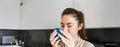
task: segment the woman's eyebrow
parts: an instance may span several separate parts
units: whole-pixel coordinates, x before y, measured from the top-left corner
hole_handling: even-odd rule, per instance
[[[66,23],[69,25],[74,24],[72,23]]]
[[[67,23],[67,25],[73,24],[75,23]],[[63,24],[62,21],[61,24]]]

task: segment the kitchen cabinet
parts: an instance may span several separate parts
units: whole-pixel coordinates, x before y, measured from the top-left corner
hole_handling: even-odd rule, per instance
[[[57,27],[60,27],[60,20],[61,14],[64,9],[68,7],[73,7],[73,0],[0,0],[0,29],[53,29]],[[23,5],[21,6],[20,7],[20,2],[23,1]]]
[[[120,27],[120,21],[119,23],[120,18],[119,14],[120,16],[120,8],[119,10],[120,6],[119,3],[120,5],[120,0],[74,0],[74,8],[75,8],[83,12],[85,16],[86,29],[87,28],[106,28],[113,27],[111,28],[116,27]]]
[[[120,11],[119,7],[120,9],[120,1],[118,0],[0,0],[0,29],[53,29],[57,27],[60,27],[61,14],[64,9],[68,7],[74,8],[83,12],[85,16],[85,20],[86,28],[98,28],[115,27],[120,27],[120,22],[118,21],[120,16],[119,16]],[[23,1],[23,5],[21,7],[20,5],[20,1]]]
[[[68,7],[73,7],[73,0],[24,0],[23,2],[23,6],[21,6],[20,11],[20,29],[53,29],[57,27],[60,27],[61,14],[64,9]]]
[[[20,9],[19,4],[20,0],[0,0],[0,29],[18,29],[19,27],[19,7]]]

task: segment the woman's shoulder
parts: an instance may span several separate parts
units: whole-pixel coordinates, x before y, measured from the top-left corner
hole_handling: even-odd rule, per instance
[[[94,46],[91,42],[84,40],[83,39],[84,42],[83,47],[94,47]]]

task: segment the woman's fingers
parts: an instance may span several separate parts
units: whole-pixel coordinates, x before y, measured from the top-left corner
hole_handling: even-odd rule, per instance
[[[61,40],[57,40],[55,44],[56,47],[59,43],[60,41]]]
[[[58,34],[62,40],[63,43],[69,47],[74,47],[75,45],[76,44],[72,41],[66,38],[59,34]]]
[[[55,29],[50,35],[50,41],[53,46],[54,44],[58,38],[59,37],[55,37],[57,34]]]
[[[53,44],[54,46],[57,41],[59,37],[55,37],[51,42],[52,46]]]
[[[63,43],[69,46],[71,42],[70,41],[70,40],[66,38],[59,34],[58,34],[62,40]]]
[[[60,43],[59,37],[60,38],[57,34],[56,30],[54,30],[50,35],[50,39],[49,39],[52,46],[55,47],[61,47],[62,45]],[[56,37],[56,35],[57,35],[57,36]]]
[[[61,34],[58,34],[62,40],[63,43],[65,43],[65,45],[67,45],[69,47],[70,46],[70,47],[74,47],[75,44],[75,40],[74,37],[67,30],[64,29],[64,30],[61,30],[61,32],[62,34],[65,35],[63,36]],[[64,37],[64,36],[66,36]]]
[[[65,30],[60,30],[63,35],[67,38],[68,38],[68,34],[63,31]]]
[[[73,40],[73,37],[72,36],[68,31],[64,29],[65,30],[61,30],[61,32],[64,36],[70,40]]]
[[[52,41],[55,37],[57,34],[55,29],[50,35],[50,41]]]
[[[73,36],[65,29],[62,30],[70,36]]]
[[[72,46],[74,44],[74,39],[73,36],[67,30],[60,30],[63,35],[62,35],[56,32],[56,30],[53,31],[52,33],[50,34],[50,41],[53,46],[60,46],[60,41],[59,38],[61,38],[62,42],[65,43],[65,45],[67,45],[67,46]],[[58,34],[58,36],[56,36]],[[63,35],[65,35],[63,36]]]

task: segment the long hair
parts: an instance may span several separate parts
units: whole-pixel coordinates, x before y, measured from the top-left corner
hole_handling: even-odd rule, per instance
[[[75,10],[77,9],[71,8],[66,8],[63,12],[61,17],[63,17],[65,15],[71,14],[75,19],[76,17],[76,21],[77,19],[79,26],[82,22],[83,24],[83,25],[82,29],[78,31],[78,35],[83,39],[87,39],[86,34],[85,25],[84,18],[84,14],[80,11]]]

